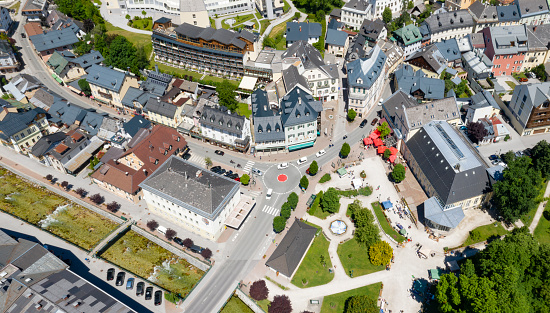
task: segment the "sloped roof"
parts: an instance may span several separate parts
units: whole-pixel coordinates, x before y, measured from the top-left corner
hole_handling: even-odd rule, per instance
[[[447,68],[446,61],[440,51],[435,44],[433,44],[418,50],[407,58],[405,61],[409,61],[418,58],[422,58],[426,62],[428,66],[427,70],[429,70],[439,74]]]
[[[0,123],[0,138],[5,140],[23,130],[33,123],[39,114],[45,115],[46,113],[43,109],[39,108],[35,108],[26,112],[8,113]]]
[[[424,207],[424,212],[425,218],[439,225],[451,228],[451,229],[457,227],[462,220],[463,220],[465,216],[463,211],[461,207],[457,207],[450,209],[445,210],[438,201],[435,197],[431,197],[423,203]]]
[[[307,81],[304,76],[300,75],[298,70],[296,66],[292,65],[290,67],[283,71],[283,75],[282,76],[286,91],[288,92],[295,88],[296,86],[300,86],[304,89],[308,90],[311,93],[309,90]]]
[[[321,102],[314,99],[312,95],[308,93],[299,87],[297,87],[288,93],[282,98],[280,106],[281,108],[281,119],[284,127],[298,125],[315,121],[318,115],[322,110],[322,106]]]
[[[369,3],[365,0],[351,0],[345,4],[342,9],[350,9],[357,10],[363,12],[365,12],[369,6]]]
[[[31,148],[31,154],[38,157],[41,156],[45,155],[48,151],[54,147],[66,137],[65,133],[61,132],[57,132],[52,134],[46,135],[39,139],[35,145]]]
[[[360,35],[361,35],[370,41],[375,41],[378,39],[382,32],[385,28],[385,24],[379,19],[377,19],[373,21],[365,18],[360,28]]]
[[[432,35],[436,33],[443,32],[452,29],[468,27],[473,27],[474,23],[473,19],[470,13],[465,9],[461,10],[458,10],[437,14],[432,15],[425,19],[425,23],[428,25]]]
[[[522,18],[547,13],[548,11],[548,4],[546,0],[515,0],[514,2],[518,7]]]
[[[305,69],[307,70],[315,68],[319,68],[323,65],[325,65],[322,57],[319,51],[306,41],[296,41],[281,55],[281,59],[285,60],[284,59],[292,57],[296,57],[300,59]]]
[[[308,41],[309,38],[319,38],[322,34],[322,29],[321,24],[317,23],[295,22],[286,22],[286,42],[293,42],[301,40]]]
[[[125,132],[132,137],[138,132],[138,130],[143,128],[148,130],[151,126],[151,122],[148,120],[139,115],[137,115],[125,123],[123,123],[123,127]]]
[[[203,28],[186,23],[183,23],[176,28],[175,32],[181,35],[191,38],[197,39],[201,39],[207,41],[216,41],[222,44],[227,45],[233,45],[237,47],[243,49],[246,45],[245,40],[252,42],[256,39],[255,35],[245,30],[241,30],[240,32],[236,32],[224,29],[216,29],[209,27]]]
[[[409,45],[418,42],[422,40],[422,36],[418,27],[413,24],[409,24],[395,31],[394,30],[394,35],[400,39],[401,39],[404,45]]]
[[[476,22],[494,22],[498,21],[498,15],[496,6],[482,4],[479,0],[477,0],[467,8]]]
[[[178,108],[175,104],[169,103],[156,98],[157,97],[150,97],[147,102],[146,106],[144,108],[145,111],[155,113],[160,115],[171,119],[175,118]]]
[[[345,32],[337,30],[331,29],[327,29],[326,36],[326,44],[344,47],[347,39],[349,35]]]
[[[29,37],[34,46],[36,50],[40,52],[48,50],[71,45],[78,42],[79,40],[72,29],[66,28],[65,29],[57,30],[50,31],[44,34],[40,34]]]
[[[52,67],[53,67],[53,71],[57,74],[60,74],[64,69],[69,62],[66,58],[62,56],[59,52],[55,51],[49,59],[48,58],[47,64]]]
[[[318,229],[296,219],[290,228],[275,250],[265,264],[287,277],[292,277],[306,253],[317,232]]]
[[[112,91],[119,92],[124,82],[126,75],[124,72],[118,71],[108,67],[101,66],[97,64],[93,64],[88,70],[88,74],[86,79],[88,83],[96,85]]]
[[[451,61],[459,60],[461,57],[461,53],[456,39],[454,38],[450,38],[452,39],[445,40],[435,43],[435,44],[445,59],[450,62]]]
[[[240,137],[242,135],[242,131],[248,121],[244,116],[239,115],[235,113],[230,113],[225,107],[221,106],[217,108],[208,106],[204,106],[204,107],[201,113],[200,124],[208,127],[222,130],[224,133],[235,134]]]
[[[505,6],[498,6],[496,7],[498,20],[499,22],[518,21],[521,19],[520,15],[519,10],[516,4],[512,3],[512,4]]]
[[[100,52],[95,50],[91,50],[89,53],[73,59],[69,59],[68,61],[72,63],[77,64],[83,68],[84,69],[86,69],[90,67],[95,64],[99,64],[98,65],[104,61],[104,59]]]
[[[348,83],[350,87],[355,87],[370,88],[378,78],[380,75],[384,75],[384,66],[387,58],[384,52],[382,52],[379,46],[377,44],[370,52],[369,58],[356,60],[347,64],[348,76]]]
[[[278,110],[271,108],[268,100],[266,91],[258,88],[253,92],[251,101],[252,103],[252,114],[254,129],[254,138],[256,142],[277,141],[284,140],[285,138],[283,124]]]

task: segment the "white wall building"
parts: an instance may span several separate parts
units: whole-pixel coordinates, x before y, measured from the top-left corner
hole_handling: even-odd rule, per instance
[[[149,13],[160,13],[172,19],[178,24],[184,23],[184,22],[201,27],[209,27],[210,25],[205,1],[201,0],[123,0],[118,2],[123,14],[132,13],[141,15],[141,11],[145,11]]]
[[[243,116],[232,113],[224,107],[214,107],[204,106],[201,113],[200,122],[200,130],[203,138],[213,143],[243,151],[247,151],[251,140],[250,121]]]
[[[211,17],[229,14],[244,12],[254,10],[255,6],[254,0],[204,0],[208,14]]]
[[[370,0],[370,2],[372,6],[372,17],[373,19],[382,18],[382,14],[385,8],[388,7],[391,9],[393,15],[400,13],[402,9],[403,5],[403,1],[401,0]]]
[[[351,0],[342,7],[341,12],[341,22],[350,27],[354,29],[359,29],[365,19],[372,19],[372,5],[366,0]]]
[[[139,185],[143,191],[143,195],[148,207],[152,213],[172,221],[192,232],[214,241],[218,238],[224,229],[226,220],[239,203],[241,196],[239,182],[209,171],[175,156],[172,156],[144,181]]]

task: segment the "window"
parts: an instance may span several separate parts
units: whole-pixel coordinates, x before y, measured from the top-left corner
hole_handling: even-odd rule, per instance
[[[192,14],[193,18],[196,18],[196,14]]]

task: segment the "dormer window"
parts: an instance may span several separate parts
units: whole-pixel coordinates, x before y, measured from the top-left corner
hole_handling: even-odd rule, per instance
[[[219,124],[222,125],[223,125],[223,123],[220,119]]]

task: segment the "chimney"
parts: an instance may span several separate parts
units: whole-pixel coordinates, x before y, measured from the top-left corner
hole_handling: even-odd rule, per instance
[[[299,31],[301,32],[302,31],[302,27],[300,25],[299,27]]]
[[[155,64],[155,72],[158,73],[159,73],[158,66],[159,65]]]
[[[129,173],[127,172],[125,172],[125,176],[128,176]]]

